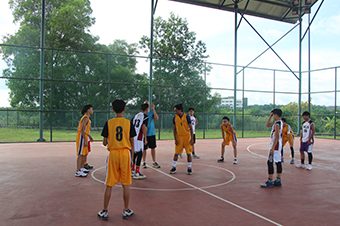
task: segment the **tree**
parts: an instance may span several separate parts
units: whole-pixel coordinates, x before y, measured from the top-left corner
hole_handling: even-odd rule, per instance
[[[182,103],[187,107],[192,106],[200,111],[212,109],[219,101],[218,96],[211,96],[211,91],[207,86],[202,76],[205,72],[209,72],[210,68],[206,66],[204,60],[208,57],[206,54],[206,45],[201,41],[196,41],[196,33],[189,31],[189,26],[187,21],[171,13],[170,18],[166,20],[160,17],[156,18],[154,24],[154,56],[155,58],[153,68],[154,72],[153,87],[153,91],[154,100],[163,111],[171,111],[175,103]],[[140,42],[141,47],[148,55],[150,52],[150,40],[148,36],[143,36]]]

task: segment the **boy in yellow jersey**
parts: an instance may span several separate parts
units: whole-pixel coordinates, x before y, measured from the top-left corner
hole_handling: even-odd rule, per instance
[[[220,125],[223,140],[221,146],[221,158],[216,161],[220,163],[224,162],[224,160],[225,146],[230,144],[230,141],[232,144],[234,153],[234,157],[233,164],[237,164],[238,163],[237,156],[237,138],[236,133],[231,123],[229,118],[225,116],[224,118],[223,116],[221,127]]]
[[[107,220],[108,218],[108,207],[111,196],[112,187],[118,183],[122,184],[123,191],[124,207],[122,215],[123,219],[126,219],[134,214],[134,213],[129,207],[130,192],[128,187],[132,184],[131,171],[131,160],[132,150],[134,149],[133,145],[136,134],[135,130],[130,120],[124,118],[124,113],[126,104],[122,99],[117,99],[111,103],[113,110],[116,114],[116,117],[107,121],[102,130],[103,141],[103,145],[108,147],[109,155],[107,159],[106,176],[105,185],[106,183],[106,188],[104,196],[104,208],[97,214],[100,219]]]
[[[192,174],[192,153],[193,137],[193,133],[190,116],[184,113],[182,104],[179,104],[175,106],[175,115],[173,119],[174,129],[173,129],[176,148],[175,147],[175,152],[172,165],[172,169],[170,170],[170,174],[175,174],[176,172],[176,168],[178,157],[183,151],[184,148],[186,150],[188,166],[187,170],[187,174],[190,175]]]
[[[78,127],[76,140],[77,160],[77,170],[75,174],[76,177],[86,177],[89,172],[89,170],[85,169],[84,166],[86,162],[88,153],[90,152],[91,148],[90,149],[90,144],[93,140],[91,136],[90,137],[91,123],[90,117],[93,113],[93,106],[89,104],[84,106],[81,112],[83,116],[82,117],[79,122]]]
[[[281,151],[282,161],[283,164],[283,153],[284,147],[287,143],[288,142],[290,146],[291,154],[291,158],[290,164],[294,164],[294,133],[291,127],[287,122],[285,118],[282,118],[283,126],[282,135],[283,143],[283,147]]]

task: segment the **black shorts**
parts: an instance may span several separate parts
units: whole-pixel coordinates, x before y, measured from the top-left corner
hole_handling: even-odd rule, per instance
[[[147,148],[154,149],[157,147],[156,144],[156,137],[155,135],[153,136],[147,136],[147,143],[148,141],[147,145],[144,146],[144,150],[145,150],[149,149]]]
[[[193,142],[195,145],[196,141],[196,136],[197,135],[193,134]]]

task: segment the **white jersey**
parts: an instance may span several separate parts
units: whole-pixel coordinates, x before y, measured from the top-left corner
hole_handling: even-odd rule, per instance
[[[143,124],[146,125],[147,125],[148,117],[142,112],[138,112],[134,117],[132,121],[132,123],[135,129],[137,136],[134,137],[134,151],[137,152],[142,151],[144,148],[144,135],[142,129]]]
[[[312,124],[314,124],[312,120],[310,120],[308,121],[303,123],[302,126],[302,142],[308,142],[312,131],[311,130]]]
[[[197,120],[195,116],[190,116],[192,128],[193,134],[195,134],[195,129],[197,122]]]
[[[276,120],[278,121],[275,121],[272,127],[271,134],[271,146],[274,142],[275,138],[274,134],[275,136],[275,126],[278,125],[279,127],[279,138],[278,143],[275,147],[274,150],[279,151],[281,151],[283,142],[282,143],[282,138],[283,122],[280,120]]]

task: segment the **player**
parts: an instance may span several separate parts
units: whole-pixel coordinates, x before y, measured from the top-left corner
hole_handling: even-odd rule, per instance
[[[191,123],[190,116],[184,113],[182,104],[179,104],[175,106],[175,115],[173,119],[174,128],[173,130],[176,148],[175,149],[175,153],[173,159],[172,167],[170,171],[170,174],[175,174],[176,172],[176,168],[178,157],[178,155],[182,153],[184,148],[186,150],[188,166],[187,170],[187,174],[190,175],[192,174],[192,154],[193,136],[193,132]]]
[[[87,158],[87,156],[91,149],[90,142],[93,142],[93,138],[90,136],[91,124],[90,116],[93,114],[93,106],[89,104],[83,107],[81,112],[83,116],[81,118],[79,122],[78,127],[76,139],[77,161],[77,170],[75,174],[76,177],[86,177],[89,172],[89,170],[84,168]]]
[[[118,183],[122,184],[123,191],[124,207],[122,214],[123,219],[126,219],[134,214],[133,210],[129,209],[130,192],[129,187],[132,183],[131,172],[131,156],[133,148],[134,138],[137,135],[134,128],[129,119],[124,118],[124,113],[126,104],[122,99],[118,99],[112,102],[112,107],[117,117],[108,120],[105,124],[102,131],[103,141],[103,145],[107,147],[109,154],[107,159],[106,178],[105,182],[106,188],[104,195],[104,208],[97,214],[100,219],[107,220],[108,218],[108,208],[111,196],[112,186]]]
[[[195,111],[193,107],[192,107],[188,109],[188,113],[190,117],[191,121],[192,128],[193,132],[193,139],[192,152],[192,156],[194,159],[198,159],[200,158],[199,155],[197,155],[195,151],[196,135],[195,136],[196,127],[198,124],[198,120],[195,116]]]
[[[148,117],[147,134],[147,143],[145,146],[143,154],[143,168],[147,168],[146,162],[146,158],[147,150],[149,147],[151,150],[151,154],[153,162],[152,166],[155,168],[160,168],[160,166],[156,161],[156,147],[157,147],[156,143],[156,139],[155,122],[156,121],[160,118],[159,117],[155,109],[155,105],[153,104],[151,105],[151,109],[148,113]],[[144,102],[147,103],[149,102]]]
[[[149,110],[149,106],[146,102],[141,105],[141,112],[137,113],[132,120],[132,123],[135,129],[137,135],[134,139],[134,151],[133,156],[132,171],[132,175],[134,179],[144,179],[147,177],[141,173],[140,168],[143,152],[144,148],[144,144],[147,144],[147,130],[148,118],[147,114]]]
[[[282,138],[283,123],[281,119],[282,114],[282,110],[280,109],[273,109],[271,112],[266,124],[268,128],[272,127],[271,134],[271,146],[268,159],[267,161],[268,171],[268,179],[264,184],[260,184],[262,188],[280,187],[282,185],[281,183],[282,165],[281,160]],[[277,177],[275,181],[273,181],[274,169],[274,163],[276,164],[277,172]]]
[[[304,121],[302,125],[301,133],[300,138],[300,152],[301,164],[297,165],[298,168],[305,168],[308,170],[312,170],[312,166],[313,154],[312,155],[314,140],[315,129],[315,125],[314,123],[310,118],[310,114],[308,111],[304,111],[302,115]],[[307,152],[308,156],[308,163],[306,167],[304,161],[305,160],[305,156],[304,152]]]
[[[221,126],[219,127],[221,128],[223,141],[221,145],[221,158],[217,160],[220,163],[224,162],[224,160],[225,146],[230,144],[230,141],[232,144],[234,153],[234,157],[233,164],[238,164],[237,155],[237,138],[236,133],[231,123],[229,118],[225,116],[226,117],[223,117]]]
[[[283,126],[282,136],[283,142],[283,147],[281,152],[282,160],[282,164],[284,159],[283,156],[284,147],[288,141],[288,144],[289,142],[291,153],[291,159],[290,164],[294,164],[294,133],[290,125],[288,124],[287,123],[285,118],[282,118]]]

